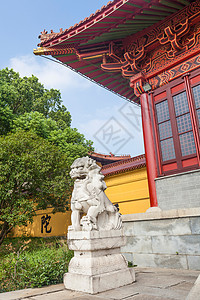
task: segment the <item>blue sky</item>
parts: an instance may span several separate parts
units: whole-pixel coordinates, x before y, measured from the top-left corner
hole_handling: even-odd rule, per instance
[[[95,151],[107,154],[111,152],[117,155],[126,154],[133,156],[144,153],[140,112],[140,108],[125,101],[119,97],[87,80],[68,69],[60,65],[39,57],[33,55],[33,50],[39,42],[38,35],[45,29],[49,31],[52,29],[56,32],[61,28],[66,29],[93,13],[103,5],[107,4],[107,0],[59,0],[55,1],[51,0],[8,0],[1,3],[0,23],[1,33],[1,44],[0,69],[7,67],[12,68],[23,76],[31,76],[32,73],[39,78],[40,82],[44,84],[46,88],[55,88],[61,91],[63,102],[72,115],[72,127],[75,127],[89,139],[94,140]]]

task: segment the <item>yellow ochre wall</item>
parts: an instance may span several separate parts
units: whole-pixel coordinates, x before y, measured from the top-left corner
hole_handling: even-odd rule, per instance
[[[142,167],[144,168],[137,169],[119,174],[114,175],[106,176],[104,180],[105,180],[107,187],[106,194],[113,204],[119,203],[120,214],[126,214],[141,213],[146,211],[150,206],[147,177],[146,167]],[[36,237],[65,236],[66,236],[67,232],[67,228],[71,223],[71,212],[61,213],[52,214],[52,209],[50,208],[44,211],[37,211],[37,216],[34,217],[34,221],[26,227],[16,227],[12,232],[12,236],[17,236],[26,235]],[[41,233],[42,217],[47,215],[51,217],[47,230],[51,228],[51,232],[47,233],[43,225],[43,233]]]
[[[22,226],[20,227],[16,227],[13,231],[12,229],[11,235],[17,237],[17,236],[26,235],[34,237],[41,237],[62,236],[66,236],[67,234],[67,229],[68,227],[71,223],[71,212],[69,211],[65,213],[60,213],[60,212],[53,214],[52,215],[52,210],[53,209],[49,208],[47,210],[43,210],[37,211],[37,215],[33,218],[33,223],[28,225],[27,227]],[[44,228],[45,223],[43,226],[43,233],[41,233],[42,221],[42,216],[46,217],[47,215],[51,217],[49,221],[49,225],[47,227],[47,231],[52,231],[48,233],[47,234],[45,227]]]
[[[150,207],[150,203],[148,185],[146,167],[125,172],[123,173],[108,176],[104,179],[106,183],[107,187],[106,193],[108,197],[112,202],[114,204],[119,203],[120,214],[126,214],[141,213],[146,211]]]

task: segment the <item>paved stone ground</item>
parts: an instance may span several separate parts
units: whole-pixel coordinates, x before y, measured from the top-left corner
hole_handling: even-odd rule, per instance
[[[141,268],[135,268],[136,274],[136,282],[127,286],[100,293],[96,295],[91,295],[84,293],[65,290],[63,284],[34,289],[29,289],[5,293],[0,293],[0,300],[65,300],[71,300],[69,299],[78,300],[166,300],[175,299],[184,300],[187,296],[192,288],[199,274],[198,271],[163,269]],[[200,300],[200,294],[199,297],[193,300]]]

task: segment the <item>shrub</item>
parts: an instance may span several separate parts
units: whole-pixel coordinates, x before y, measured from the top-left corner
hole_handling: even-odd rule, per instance
[[[45,243],[41,244],[38,249],[30,249],[28,244],[32,242],[26,241],[19,249],[18,251],[12,252],[4,256],[1,263],[0,272],[0,292],[4,292],[14,290],[28,288],[40,287],[53,284],[62,283],[63,281],[63,274],[68,271],[68,266],[69,262],[73,255],[73,252],[68,250],[66,244],[60,241],[55,242],[50,245],[46,245]]]

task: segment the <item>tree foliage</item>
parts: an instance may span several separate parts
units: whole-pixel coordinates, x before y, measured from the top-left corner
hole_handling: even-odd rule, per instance
[[[6,102],[1,100],[1,97],[0,99],[0,134],[5,135],[3,134],[7,134],[10,131],[12,127],[12,123],[14,118],[14,116],[11,109],[10,108],[6,103]]]
[[[84,135],[80,134],[75,128],[71,128],[71,116],[62,102],[60,91],[53,89],[45,89],[35,76],[21,78],[15,71],[7,69],[0,70],[0,230],[0,245],[6,234],[16,225],[26,225],[28,221],[32,221],[36,209],[44,209],[48,206],[54,207],[54,212],[61,210],[65,210],[68,206],[68,200],[72,187],[72,182],[69,176],[70,165],[76,158],[87,155],[92,149],[92,142],[85,139]]]
[[[0,235],[0,243],[8,232],[16,225],[26,225],[28,221],[32,221],[35,214],[35,210],[40,209],[45,209],[49,206],[54,207],[54,212],[61,211],[65,211],[68,207],[68,200],[70,192],[69,187],[73,186],[69,174],[69,165],[67,155],[61,152],[59,148],[32,132],[17,131],[15,134],[12,133],[0,138],[0,222],[2,222],[2,229]]]
[[[52,131],[56,131],[59,130],[59,126],[58,126],[56,121],[51,119],[52,118],[46,118],[43,114],[36,111],[33,112],[27,113],[26,113],[13,120],[12,129],[13,133],[19,130],[31,131],[30,130],[34,131],[37,135],[46,139],[48,139]]]
[[[70,165],[75,158],[87,155],[91,148],[91,141],[87,141],[84,136],[84,135],[79,133],[77,129],[66,126],[61,129],[59,124],[54,120],[50,118],[45,118],[41,113],[37,112],[33,112],[29,113],[25,113],[14,120],[12,126],[13,132],[17,132],[19,130],[23,130],[27,131],[31,130],[35,132],[39,136],[49,140],[50,142],[59,147],[60,151],[68,155],[68,159]]]
[[[70,126],[71,122],[71,116],[64,105],[62,103],[60,91],[55,89],[45,89],[43,85],[39,82],[38,78],[33,75],[30,77],[25,77],[21,78],[19,74],[11,69],[5,68],[7,69],[0,70],[0,98],[1,102],[6,104],[10,109],[12,113],[16,116],[22,115],[25,113],[29,113],[32,111],[36,111],[44,115],[45,117],[50,118],[61,123],[66,126]]]

